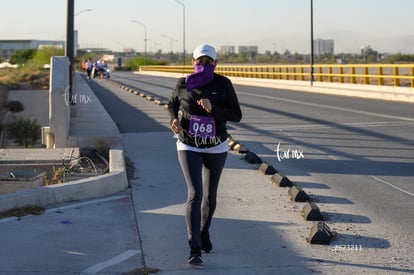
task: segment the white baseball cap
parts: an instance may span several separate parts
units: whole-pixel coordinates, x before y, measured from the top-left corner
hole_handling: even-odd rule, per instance
[[[217,57],[216,56],[216,52],[215,48],[207,44],[203,44],[196,47],[193,53],[193,57],[195,60],[203,56],[207,56],[214,60],[215,61]]]

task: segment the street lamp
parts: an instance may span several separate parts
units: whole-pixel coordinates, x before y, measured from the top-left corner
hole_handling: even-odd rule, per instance
[[[74,53],[75,57],[79,48],[78,36],[78,32],[75,28],[74,30]],[[76,17],[85,12],[89,12],[93,10],[91,9],[84,9],[80,11],[75,14],[74,17]],[[74,26],[76,25],[74,22]]]
[[[159,45],[161,44],[156,41],[152,39],[148,39],[148,40],[153,42],[154,44],[154,55],[156,53],[157,49],[157,45]]]
[[[165,34],[163,34],[161,35],[169,39],[170,41],[170,53],[173,53],[173,45],[172,47],[173,42],[177,42],[179,40],[176,40],[169,36]]]
[[[75,14],[75,16],[81,15],[80,14],[85,12],[92,11],[92,9],[84,9],[80,11]]]
[[[147,58],[147,29],[146,25],[137,20],[132,20],[130,21],[138,24],[144,27],[144,36],[145,34],[144,39],[145,46],[144,57],[145,55],[144,59],[144,63],[146,64]]]
[[[178,0],[174,0],[181,5],[182,5],[183,9],[183,72],[184,74],[185,66],[185,56],[186,58],[185,51],[185,7],[184,3]]]

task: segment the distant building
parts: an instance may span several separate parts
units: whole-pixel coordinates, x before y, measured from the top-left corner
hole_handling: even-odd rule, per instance
[[[124,47],[123,52],[128,53],[135,53],[135,49],[133,48],[125,48]]]
[[[53,46],[61,48],[65,48],[65,42],[63,41],[49,40],[38,40],[30,39],[28,40],[0,40],[0,56],[5,59],[9,59],[16,51],[24,49],[39,49],[43,47],[49,46]]]
[[[223,54],[234,54],[235,52],[235,46],[221,46],[220,49],[220,53]]]
[[[250,53],[257,54],[258,52],[258,46],[240,46],[238,47],[238,51],[239,55],[241,53]]]
[[[313,41],[314,45],[314,53],[315,55],[334,54],[334,40],[327,40],[321,39],[317,39]]]

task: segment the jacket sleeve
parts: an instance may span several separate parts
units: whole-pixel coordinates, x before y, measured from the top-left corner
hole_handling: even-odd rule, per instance
[[[225,79],[225,84],[226,94],[227,92],[226,100],[223,105],[219,106],[213,106],[211,114],[213,116],[217,119],[223,120],[227,121],[238,122],[242,119],[242,113],[236,93],[234,88],[230,80],[226,78]]]
[[[180,107],[179,93],[180,87],[184,81],[185,84],[185,82],[184,78],[180,78],[178,81],[174,90],[167,105],[168,108],[167,109],[170,119],[170,125],[174,119],[178,119],[178,114]]]

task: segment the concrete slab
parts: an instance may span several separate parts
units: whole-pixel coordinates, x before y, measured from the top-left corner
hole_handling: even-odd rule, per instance
[[[19,219],[15,218],[8,218],[0,220],[0,240],[1,244],[0,249],[1,260],[0,269],[0,274],[102,274],[103,270],[107,274],[121,274],[141,267],[142,257],[130,192],[125,192],[118,195],[106,198],[56,206],[47,210],[42,216],[26,216]]]
[[[20,101],[23,105],[25,109],[21,112],[17,113],[14,115],[27,117],[36,118],[38,122],[41,126],[49,126],[49,115],[48,111],[49,107],[48,108],[49,100],[49,90],[10,90],[8,100],[11,101]]]
[[[63,160],[69,160],[73,158],[78,158],[80,154],[79,148],[52,148],[54,149],[37,148],[27,149],[19,148],[11,149],[5,148],[0,150],[0,165],[21,164],[42,164],[57,165],[61,165]]]

